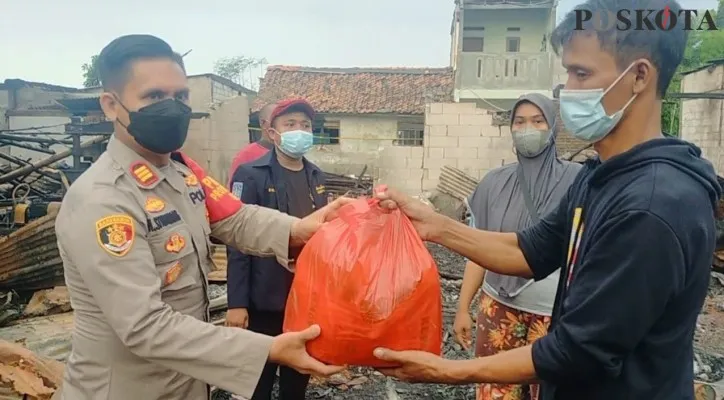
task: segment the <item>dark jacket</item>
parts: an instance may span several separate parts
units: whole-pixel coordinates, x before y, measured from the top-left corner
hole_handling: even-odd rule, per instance
[[[284,309],[293,278],[293,274],[277,263],[274,257],[265,258],[246,255],[231,247],[227,247],[228,264],[227,268],[228,308],[248,308],[261,311],[280,311]],[[233,174],[230,185],[232,192],[237,182],[236,191],[243,203],[253,204],[288,212],[288,201],[282,176],[282,171],[274,149],[256,160],[239,166]],[[324,174],[316,165],[304,159],[304,168],[313,197],[315,208],[324,207],[327,203],[324,185]],[[242,184],[240,194],[238,182]]]
[[[651,399],[662,400],[693,400],[693,340],[696,321],[706,296],[716,236],[714,214],[721,191],[711,164],[700,157],[701,151],[695,146],[676,139],[655,139],[640,145],[603,163],[594,159],[587,163],[556,210],[544,217],[540,223],[519,233],[519,245],[536,278],[541,280],[559,266],[563,265],[549,334],[533,344],[533,360],[538,377],[543,381],[540,399],[573,400]]]

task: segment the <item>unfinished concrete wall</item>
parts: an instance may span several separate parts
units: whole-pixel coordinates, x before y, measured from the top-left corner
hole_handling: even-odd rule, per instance
[[[326,172],[342,174],[359,174],[367,166],[367,174],[372,176],[379,182],[384,182],[415,193],[419,193],[422,180],[422,162],[424,151],[423,146],[397,146],[392,143],[397,138],[398,122],[423,123],[423,117],[407,116],[393,116],[377,115],[355,116],[327,115],[326,120],[339,122],[340,140],[339,145],[318,145],[306,156]]]
[[[343,174],[359,174],[365,165],[369,166],[368,171],[371,175],[375,173],[374,169],[378,167],[379,160],[384,149],[392,146],[392,140],[396,138],[397,128],[397,121],[394,117],[376,116],[345,116],[325,115],[326,121],[339,121],[339,131],[340,137],[339,144],[333,145],[322,145],[316,146],[307,154],[307,158],[327,172]]]
[[[425,150],[423,162],[424,177],[421,189],[426,191],[434,189],[437,185],[442,167],[446,165],[455,167],[480,180],[489,171],[505,164],[517,161],[514,152],[509,126],[493,126],[492,117],[486,110],[478,108],[474,103],[434,103],[426,106],[425,141]]]
[[[213,81],[207,77],[202,76],[198,77],[189,77],[187,82],[190,92],[189,102],[192,110],[202,112],[207,110],[213,102],[212,95],[212,91]]]
[[[724,100],[710,99],[688,99],[682,101],[682,106],[680,122],[680,134],[682,139],[693,143],[700,147],[705,158],[712,162],[716,171],[720,175],[724,175],[724,151],[722,145],[722,132],[724,121]],[[682,79],[681,92],[686,93],[696,93],[721,92],[724,88],[724,66],[720,65],[688,74]]]
[[[505,126],[493,126],[491,115],[484,109],[477,108],[474,103],[436,103],[427,105],[424,123],[425,134],[423,146],[397,146],[392,143],[397,138],[398,122],[414,122],[414,117],[388,116],[340,116],[340,145],[318,145],[306,156],[325,171],[343,174],[358,174],[366,164],[368,173],[373,176],[377,183],[386,183],[412,194],[433,190],[437,187],[442,168],[446,165],[458,168],[477,179],[482,178],[487,172],[504,164],[516,161],[509,128]]]
[[[188,77],[188,84],[190,91],[190,105],[194,111],[205,111],[210,108],[213,104],[227,100],[242,95],[237,89],[228,85],[213,79],[208,73],[203,75],[193,75]],[[249,104],[252,103],[250,99]]]
[[[210,116],[199,120],[192,120],[183,150],[207,170],[209,174],[221,182],[226,182],[228,178],[228,172],[234,155],[243,147],[248,144],[248,134],[249,106],[247,98],[242,96],[238,96],[220,103],[213,108],[209,110]]]

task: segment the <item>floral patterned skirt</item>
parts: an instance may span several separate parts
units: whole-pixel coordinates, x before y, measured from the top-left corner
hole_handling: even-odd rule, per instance
[[[550,323],[550,317],[520,311],[502,304],[501,304],[483,292],[481,300],[481,308],[477,320],[477,327],[476,356],[481,357],[493,355],[501,352],[528,345],[547,334]],[[476,400],[539,400],[539,385],[518,385],[482,384],[476,388]]]

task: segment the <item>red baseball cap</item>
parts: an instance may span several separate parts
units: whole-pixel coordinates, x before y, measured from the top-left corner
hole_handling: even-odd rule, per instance
[[[315,116],[315,111],[311,104],[302,98],[290,98],[292,99],[287,99],[277,102],[275,107],[269,119],[270,123],[273,123],[276,118],[282,115],[294,112],[303,112],[313,121]]]

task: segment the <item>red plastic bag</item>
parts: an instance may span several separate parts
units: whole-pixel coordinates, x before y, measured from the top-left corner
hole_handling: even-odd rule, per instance
[[[392,211],[381,209],[375,200],[360,199],[339,209],[339,218],[324,225],[306,244],[297,261],[295,276],[286,306],[284,331],[300,331],[316,323],[322,328],[320,337],[308,343],[307,350],[314,357],[328,364],[388,367],[392,365],[373,357],[373,350],[379,346],[397,350],[420,350],[440,354],[442,339],[442,311],[440,281],[435,262],[407,217],[398,210]]]

